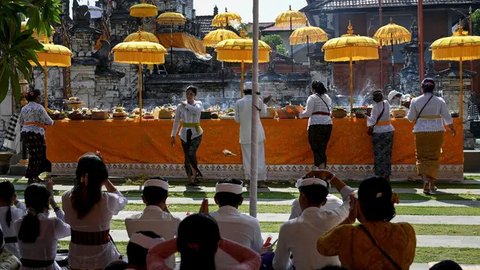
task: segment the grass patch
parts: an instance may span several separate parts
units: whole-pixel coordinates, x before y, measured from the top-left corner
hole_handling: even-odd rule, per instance
[[[480,254],[480,249],[474,248],[457,248],[435,247],[417,247],[414,262],[419,263],[437,262],[448,259],[453,260],[461,264],[480,264],[480,256],[477,255]]]
[[[431,215],[460,216],[480,216],[480,207],[431,207],[425,206],[427,207],[405,206],[395,206],[397,215],[427,215],[425,216]]]
[[[414,228],[417,235],[440,235],[463,236],[480,236],[480,225],[453,225],[431,224],[411,224]]]

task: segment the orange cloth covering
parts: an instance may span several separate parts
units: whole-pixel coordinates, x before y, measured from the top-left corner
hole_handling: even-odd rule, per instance
[[[142,121],[106,120],[61,120],[46,129],[47,157],[54,163],[76,162],[80,156],[86,152],[100,150],[107,163],[154,163],[183,164],[183,153],[178,135],[176,145],[172,148],[170,144],[170,134],[174,120],[146,120]],[[262,119],[266,137],[265,145],[266,163],[270,165],[295,164],[313,164],[313,157],[307,140],[307,119]],[[370,136],[366,133],[366,119],[334,119],[332,135],[328,146],[327,153],[329,164],[351,165],[360,164],[373,164],[373,149]],[[233,120],[202,120],[201,125],[204,131],[202,142],[197,154],[199,164],[242,164],[241,153],[241,147],[239,143],[239,125]],[[406,119],[391,119],[395,129],[392,164],[415,164],[415,145],[412,130],[413,125]],[[463,164],[463,130],[460,119],[454,118],[455,129],[459,131],[455,137],[446,134],[440,163],[453,165]],[[238,156],[226,156],[221,152],[226,148]]]
[[[160,44],[162,44],[165,48],[169,49],[171,45],[175,48],[185,48],[190,50],[197,54],[206,55],[206,48],[203,44],[203,41],[198,39],[191,35],[181,32],[175,32],[171,34],[167,33],[158,34],[157,36],[159,40]]]

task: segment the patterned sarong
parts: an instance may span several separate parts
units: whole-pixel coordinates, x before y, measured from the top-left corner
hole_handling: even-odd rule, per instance
[[[423,175],[427,177],[436,179],[438,174],[439,166],[439,160],[444,139],[444,131],[437,132],[419,132],[415,133],[416,159],[417,171],[418,175]]]
[[[390,132],[374,133],[373,132],[372,139],[374,154],[374,163],[375,175],[381,177],[389,177],[391,174],[391,167],[392,151],[394,131]]]
[[[28,179],[38,177],[39,174],[46,171],[51,173],[51,162],[47,159],[46,154],[46,146],[44,136],[40,134],[33,132],[22,132],[21,136],[25,142],[28,149],[29,159],[28,165],[25,177],[30,178]]]

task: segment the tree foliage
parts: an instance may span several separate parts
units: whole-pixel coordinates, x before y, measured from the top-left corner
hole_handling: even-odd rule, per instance
[[[480,35],[480,9],[476,9],[471,15],[472,25],[473,31],[473,35]]]
[[[39,66],[35,50],[41,50],[42,46],[39,41],[32,37],[34,31],[40,35],[45,35],[50,36],[52,33],[51,25],[60,22],[61,5],[60,0],[0,0],[0,103],[5,98],[10,88],[18,101],[20,97],[20,91],[19,78],[22,77],[30,81],[32,72],[32,62]],[[22,19],[28,19],[25,30],[21,28]]]
[[[287,51],[284,44],[283,45],[283,41],[280,36],[281,35],[275,34],[271,34],[273,35],[267,35],[262,38],[263,41],[265,42],[274,50],[279,54],[283,55],[287,55]]]

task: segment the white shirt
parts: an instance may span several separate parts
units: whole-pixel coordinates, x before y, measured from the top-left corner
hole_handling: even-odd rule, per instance
[[[127,200],[119,191],[115,192],[103,192],[100,200],[83,219],[78,219],[77,212],[73,209],[71,199],[72,191],[67,191],[62,196],[62,206],[65,213],[65,220],[71,226],[72,230],[84,232],[96,232],[105,231],[110,229],[110,222],[113,215],[117,215],[127,204]],[[69,252],[69,263],[71,268],[82,269],[94,269],[103,268],[113,261],[119,259],[120,254],[111,241],[106,244],[95,246],[89,246],[70,243]]]
[[[380,122],[386,121],[390,121],[391,120],[390,115],[390,104],[385,100],[381,101],[383,102],[376,102],[373,106],[371,113],[371,116],[367,116],[367,126],[369,127],[374,125],[374,127],[373,132],[376,133],[381,133],[390,132],[394,131],[394,128],[392,124],[387,125],[375,125],[379,117],[383,109],[383,113],[379,121]]]
[[[217,222],[220,230],[221,237],[231,240],[248,247],[257,252],[260,253],[263,243],[259,222],[257,219],[248,215],[241,213],[235,208],[231,206],[222,206],[215,212],[210,213],[210,216],[214,218]],[[215,256],[216,265],[228,266],[237,264],[238,262],[229,255],[220,249]]]
[[[34,132],[45,136],[45,132],[44,128],[33,125],[24,125],[25,122],[35,122],[42,123],[46,125],[53,125],[53,121],[47,113],[43,106],[36,102],[31,101],[22,108],[20,113],[19,122],[22,127],[21,132]]]
[[[410,106],[407,117],[410,122],[417,120],[413,130],[414,133],[421,132],[430,132],[445,131],[444,124],[447,125],[454,123],[452,118],[445,102],[442,98],[434,96],[432,97],[432,93],[426,93],[413,99]],[[418,114],[422,108],[430,98],[431,97],[433,98],[430,100],[421,113],[420,117],[418,117]],[[422,118],[422,116],[438,116],[439,118],[434,119]]]
[[[180,103],[177,107],[175,114],[174,122],[171,134],[172,137],[175,137],[181,121],[185,123],[200,123],[201,112],[203,108],[202,102],[195,100],[193,105]],[[192,139],[197,137],[203,134],[203,129],[200,128],[200,132],[197,132],[196,127],[181,127],[179,134],[180,138],[185,142],[187,141],[187,130],[192,130]]]
[[[181,220],[170,213],[163,211],[160,207],[153,205],[149,205],[151,206],[146,206],[143,212],[138,214],[135,214],[125,219],[125,223],[127,231],[129,238],[134,233],[140,231],[151,231],[157,234],[165,239],[170,239],[175,237],[177,232],[178,226]],[[170,256],[167,260],[167,265],[173,269],[175,266],[175,256]]]
[[[332,194],[328,194],[327,197],[327,202],[322,207],[322,209],[327,210],[332,210],[337,208],[342,205],[343,202],[336,196]],[[290,220],[300,216],[302,212],[302,211],[298,198],[292,202],[291,211],[289,219]]]
[[[17,233],[13,225],[15,221],[21,219],[26,213],[26,209],[24,204],[19,201],[16,207],[10,206],[6,206],[0,207],[0,226],[3,230],[4,238],[11,237],[17,237]],[[20,254],[19,250],[18,243],[5,243],[5,247],[3,247],[18,258],[20,258]],[[6,214],[9,207],[11,210],[11,218],[12,216],[11,222],[9,227],[6,221]]]
[[[235,108],[235,121],[240,124],[240,131],[239,140],[240,144],[251,144],[251,136],[252,114],[252,95],[246,95],[241,99],[236,101]],[[267,107],[260,98],[257,104],[260,110],[258,114],[258,118],[257,123],[258,123],[257,128],[258,133],[257,142],[261,142],[265,140],[265,135],[263,127],[260,118],[260,114],[266,111]]]
[[[56,256],[58,240],[70,235],[70,226],[64,222],[64,215],[63,211],[59,209],[56,213],[55,211],[56,217],[49,217],[48,212],[39,214],[37,215],[40,222],[40,232],[38,237],[34,243],[24,243],[19,240],[19,243],[21,258],[26,259],[46,261],[49,260],[54,260]],[[51,266],[40,268],[30,268],[22,266],[20,269],[25,270],[62,270],[55,261]],[[22,217],[13,224],[17,233],[19,232],[23,219]]]
[[[324,209],[323,207],[309,207],[303,210],[302,214],[298,217],[288,221],[280,227],[277,245],[273,262],[274,269],[279,270],[283,270],[290,269],[293,264],[296,270],[307,270],[320,269],[328,265],[341,265],[338,256],[326,256],[320,255],[316,249],[316,244],[318,237],[331,229],[343,221],[349,214],[349,195],[354,190],[346,185],[341,191],[343,199],[343,204],[335,209],[331,210]],[[294,256],[290,261],[290,254]]]
[[[304,111],[299,114],[299,118],[309,117],[308,126],[313,125],[327,125],[332,124],[331,116],[325,115],[312,115],[312,113],[317,112],[321,112],[332,113],[332,102],[329,96],[325,94],[320,95],[316,94],[312,94],[307,98],[306,107]]]

